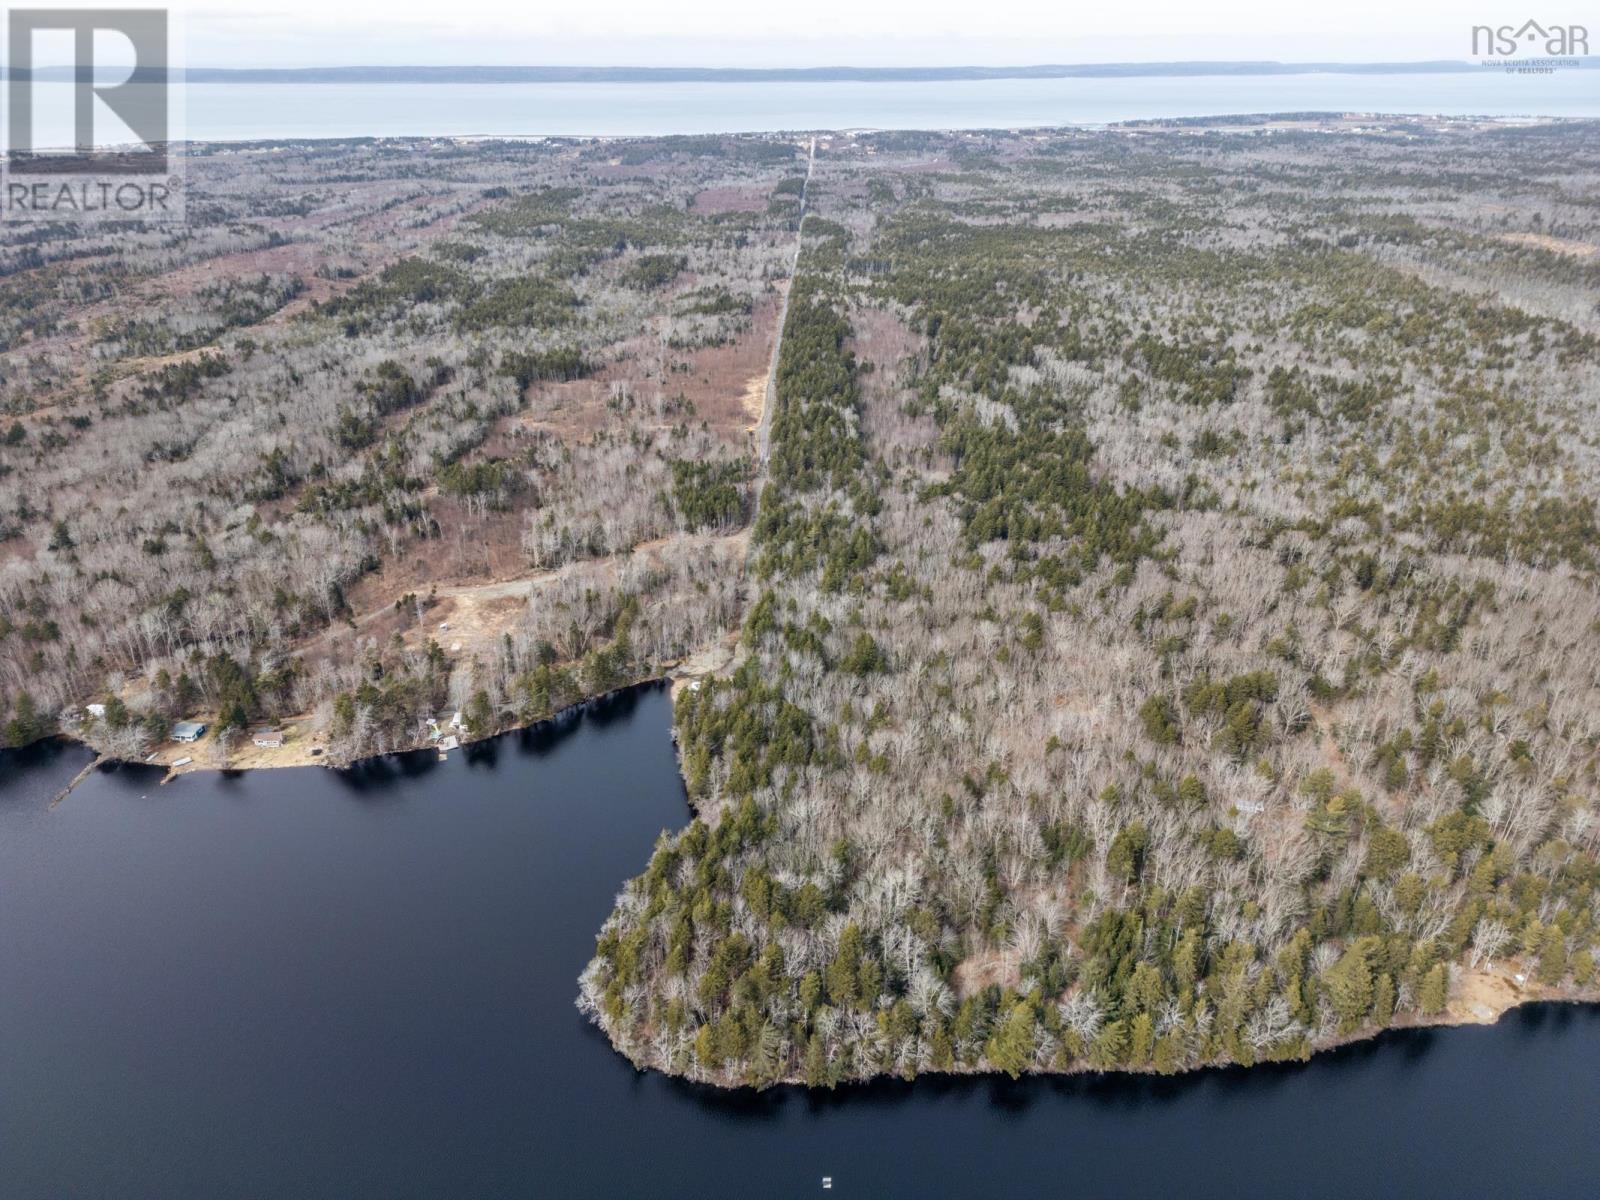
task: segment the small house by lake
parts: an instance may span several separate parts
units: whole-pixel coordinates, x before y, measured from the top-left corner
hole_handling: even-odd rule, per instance
[[[254,745],[260,748],[273,749],[281,748],[285,741],[283,732],[278,730],[259,730],[252,734]]]
[[[207,727],[204,723],[195,721],[184,721],[176,723],[172,731],[172,739],[177,742],[190,743],[198,741],[206,731]]]

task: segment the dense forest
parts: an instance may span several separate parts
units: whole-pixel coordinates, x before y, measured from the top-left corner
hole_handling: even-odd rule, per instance
[[[805,137],[294,142],[192,148],[187,226],[36,226],[0,231],[0,745],[66,732],[115,757],[215,766],[348,761],[437,739],[482,737],[644,678],[679,674],[674,731],[693,815],[623,887],[579,984],[578,1005],[635,1064],[721,1085],[836,1084],[892,1073],[1188,1068],[1295,1058],[1396,1023],[1485,1019],[1521,997],[1600,997],[1600,127],[1286,116],[1086,131],[840,134]],[[212,726],[197,747],[167,740],[185,717]],[[286,748],[254,752],[252,729],[286,730]]]
[[[1361,130],[1280,123],[1229,134],[1198,128],[1027,135],[865,135],[826,142],[814,174],[777,375],[773,443],[748,559],[751,599],[732,669],[679,700],[676,731],[696,821],[661,840],[646,870],[619,894],[578,1001],[635,1063],[720,1084],[829,1086],[886,1073],[1187,1068],[1290,1058],[1396,1023],[1491,1016],[1511,995],[1594,995],[1600,896],[1600,541],[1595,504],[1600,475],[1600,140],[1590,124],[1507,129],[1407,122]]]

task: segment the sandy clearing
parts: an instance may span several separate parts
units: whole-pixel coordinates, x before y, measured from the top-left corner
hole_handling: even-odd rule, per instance
[[[753,432],[760,424],[764,410],[770,372],[763,372],[748,378],[741,399],[742,407],[750,419],[749,430]]]
[[[1527,979],[1519,986],[1516,976],[1526,968],[1504,961],[1494,967],[1481,970],[1457,970],[1454,975],[1445,1018],[1452,1024],[1493,1024],[1507,1011],[1522,1003],[1540,998],[1541,988]]]
[[[1498,240],[1508,243],[1532,246],[1559,254],[1582,259],[1591,259],[1600,257],[1600,245],[1528,232],[1518,232],[1498,235]]]
[[[956,995],[963,999],[981,992],[990,985],[997,985],[1003,988],[1015,988],[1020,982],[1020,966],[1014,956],[997,951],[985,951],[968,957],[954,967],[952,975]]]
[[[685,659],[672,673],[671,695],[675,699],[687,688],[696,687],[699,681],[707,677],[724,675],[730,669],[738,649],[738,632],[731,632],[726,638],[698,650]]]

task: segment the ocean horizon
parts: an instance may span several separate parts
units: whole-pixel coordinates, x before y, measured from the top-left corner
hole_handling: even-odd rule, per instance
[[[191,83],[176,88],[175,140],[224,141],[359,137],[630,136],[870,129],[959,130],[1107,125],[1138,120],[1313,112],[1506,118],[1600,118],[1600,88],[1592,71],[1578,69],[1539,75],[1440,73],[1082,77],[925,81],[424,83],[404,82],[267,83]],[[72,135],[68,83],[35,82],[45,93],[60,88],[62,103],[36,104],[36,145],[67,145]]]

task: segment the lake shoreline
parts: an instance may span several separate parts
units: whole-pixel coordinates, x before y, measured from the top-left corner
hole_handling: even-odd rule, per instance
[[[78,803],[48,814],[49,797],[89,756],[71,747],[27,755],[0,810],[0,875],[8,885],[0,936],[19,986],[0,990],[7,1030],[0,1123],[16,1134],[4,1191],[22,1200],[70,1194],[312,1198],[388,1194],[746,1197],[753,1177],[773,1197],[815,1196],[822,1175],[854,1195],[972,1196],[1005,1190],[1053,1195],[1063,1177],[1095,1197],[1297,1195],[1319,1200],[1364,1194],[1380,1161],[1396,1195],[1580,1195],[1595,1166],[1583,1119],[1600,1101],[1600,1078],[1580,1068],[1600,1046],[1600,1008],[1543,1004],[1461,1038],[1404,1028],[1302,1063],[1195,1071],[1169,1079],[1130,1072],[1023,1078],[923,1074],[913,1086],[891,1075],[829,1091],[790,1086],[736,1091],[633,1070],[571,1006],[571,976],[589,953],[616,881],[639,869],[660,829],[680,829],[688,816],[668,748],[666,691],[655,689],[542,736],[510,739],[446,766],[427,756],[373,763],[371,772],[197,777],[159,798],[149,776],[99,775]]]
[[[640,1076],[657,1075],[674,1083],[721,1096],[754,1096],[768,1092],[792,1092],[807,1096],[846,1095],[855,1090],[868,1089],[890,1083],[912,1086],[923,1081],[1020,1083],[1049,1079],[1174,1080],[1231,1072],[1253,1072],[1263,1068],[1309,1066],[1330,1053],[1365,1045],[1377,1045],[1390,1036],[1423,1031],[1495,1027],[1507,1013],[1526,1010],[1600,1007],[1600,988],[1591,988],[1564,995],[1536,984],[1537,990],[1526,992],[1488,1017],[1449,1011],[1432,1017],[1409,1013],[1406,1019],[1384,1027],[1360,1031],[1313,1046],[1304,1056],[1265,1058],[1248,1064],[1230,1060],[1198,1063],[1167,1072],[1131,1065],[1105,1069],[1080,1062],[1065,1068],[1033,1068],[1013,1076],[994,1068],[928,1069],[909,1078],[891,1071],[820,1086],[809,1085],[800,1076],[786,1076],[759,1087],[744,1082],[730,1083],[711,1078],[668,1071],[651,1064],[640,1064],[624,1051],[596,1021],[595,1027]],[[1459,984],[1452,976],[1452,1005]]]
[[[1169,1073],[1132,1066],[1103,1069],[1080,1064],[1064,1069],[1030,1069],[1014,1077],[993,1069],[926,1070],[909,1079],[889,1071],[864,1078],[843,1080],[833,1086],[812,1087],[799,1078],[783,1078],[761,1088],[748,1084],[728,1085],[633,1064],[639,1077],[653,1075],[711,1102],[753,1102],[762,1097],[797,1097],[811,1102],[847,1104],[881,1088],[905,1089],[909,1094],[927,1085],[1017,1087],[1038,1086],[1049,1082],[1114,1085],[1197,1082],[1205,1079],[1252,1078],[1274,1070],[1288,1073],[1318,1067],[1343,1051],[1376,1050],[1410,1036],[1476,1028],[1493,1029],[1507,1013],[1541,1014],[1592,1010],[1600,1014],[1600,988],[1582,994],[1563,997],[1531,996],[1497,1014],[1494,1020],[1418,1019],[1343,1037],[1319,1046],[1303,1057],[1264,1059],[1249,1065],[1225,1060],[1184,1067]]]
[[[1411,1030],[1493,1026],[1510,1011],[1532,1007],[1600,1005],[1600,987],[1562,991],[1532,982],[1531,973],[1519,971],[1517,959],[1507,959],[1491,970],[1469,970],[1452,965],[1450,998],[1445,1012],[1435,1015],[1410,1014],[1388,1026],[1363,1030],[1312,1046],[1303,1058],[1263,1059],[1255,1063],[1207,1062],[1181,1068],[1169,1076],[1150,1068],[1126,1066],[1107,1071],[1080,1063],[1064,1069],[1029,1069],[1016,1078],[1129,1077],[1164,1078],[1271,1065],[1303,1064],[1329,1052],[1382,1039],[1387,1034]],[[667,688],[670,706],[680,690],[704,674],[684,671],[681,664],[580,700],[534,722],[505,728],[461,743],[459,748],[469,756],[473,748],[506,736],[554,732],[581,719],[588,712],[623,697]],[[168,770],[160,781],[163,785],[179,775],[209,772],[232,776],[254,771],[319,767],[339,773],[358,773],[376,764],[436,748],[432,741],[339,763],[312,759],[237,765],[194,763]],[[597,1020],[592,1022],[614,1050],[641,1074],[656,1074],[676,1082],[728,1095],[789,1088],[808,1094],[828,1093],[837,1089],[808,1086],[800,1076],[779,1078],[765,1088],[665,1070],[655,1064],[638,1062]],[[84,766],[51,804],[59,804],[84,780],[106,767],[154,768],[160,764],[108,759],[103,754]],[[921,1071],[913,1080],[934,1077],[956,1080],[1006,1077],[1005,1073],[990,1068]],[[10,752],[52,742],[95,749],[81,738],[62,731]],[[841,1081],[837,1088],[866,1087],[903,1077],[889,1071],[864,1078]],[[684,783],[676,733],[672,733],[673,757],[680,783]],[[698,807],[684,788],[691,821],[699,816]]]
[[[57,803],[100,768],[144,768],[163,771],[162,784],[183,775],[206,773],[240,775],[252,772],[306,768],[320,768],[337,772],[354,771],[388,758],[438,750],[442,759],[447,753],[432,739],[420,738],[412,744],[344,760],[310,752],[324,747],[306,743],[270,758],[257,755],[218,762],[193,759],[183,746],[160,748],[144,759],[118,758],[98,750],[88,739],[72,730],[58,730],[22,745],[3,748],[0,753],[19,753],[54,742],[83,748],[98,755],[56,796]],[[532,722],[508,726],[460,740],[455,748],[467,753],[472,747],[503,736],[534,733],[573,721],[591,707],[630,693],[688,682],[691,676],[674,674],[674,670],[652,674],[585,697]],[[158,761],[157,754],[167,758],[191,758],[186,762]]]

